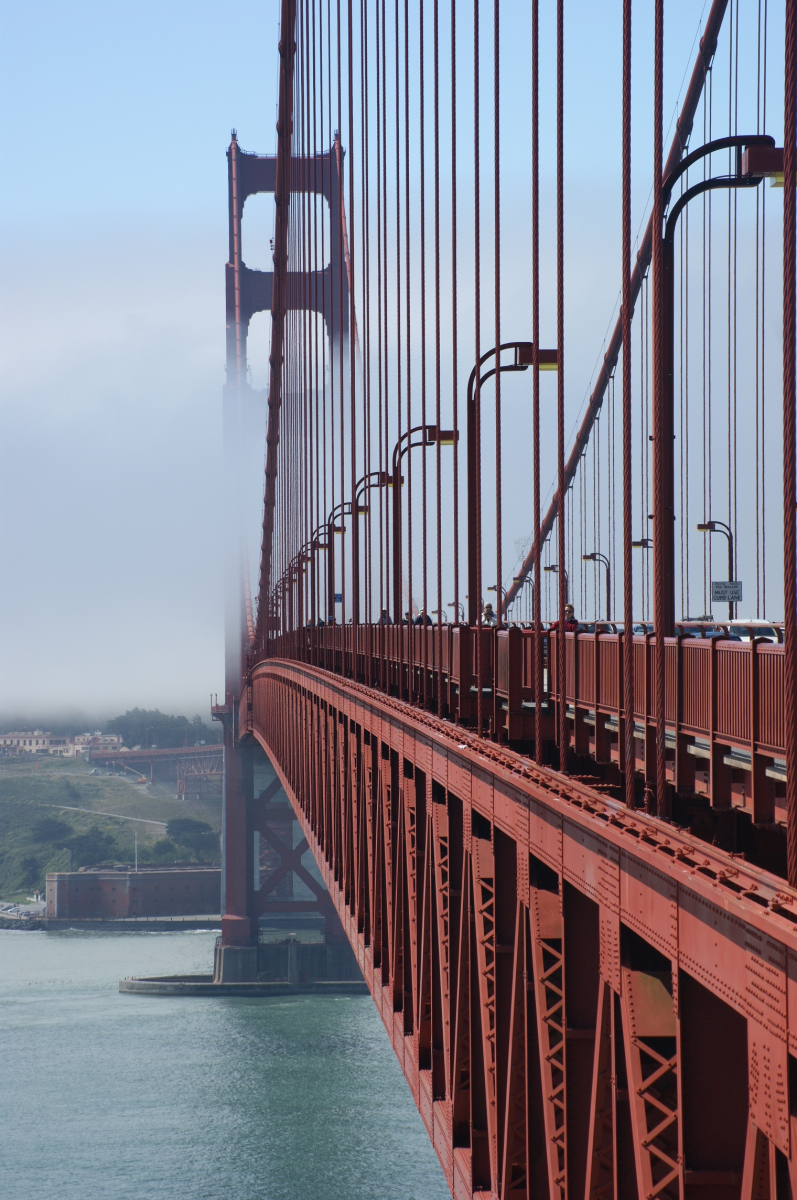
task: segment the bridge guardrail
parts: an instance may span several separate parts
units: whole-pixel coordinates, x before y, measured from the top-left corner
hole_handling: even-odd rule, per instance
[[[708,796],[713,806],[748,808],[757,822],[785,821],[784,647],[755,639],[745,643],[679,636],[665,641],[665,711],[668,780],[681,792]],[[534,737],[534,629],[452,626],[361,625],[308,628],[269,639],[266,657],[297,659],[377,688],[472,727],[476,712],[477,639],[481,640],[483,711],[491,738],[497,742],[526,741]],[[543,632],[543,737],[556,740],[556,710],[564,695],[571,748],[599,763],[619,763],[624,716],[622,635],[578,632],[565,634],[565,681],[560,688],[558,639]],[[649,778],[655,756],[656,692],[655,634],[634,637],[636,767]]]

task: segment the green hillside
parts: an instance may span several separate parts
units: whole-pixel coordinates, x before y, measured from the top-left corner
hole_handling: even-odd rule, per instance
[[[88,765],[80,761],[53,759],[26,764],[10,763],[0,765],[0,900],[22,899],[36,887],[43,891],[46,872],[117,862],[133,862],[135,838],[137,834],[139,862],[167,863],[218,860],[221,805],[219,797],[182,802],[169,795],[164,785],[136,785],[126,778],[89,774]]]

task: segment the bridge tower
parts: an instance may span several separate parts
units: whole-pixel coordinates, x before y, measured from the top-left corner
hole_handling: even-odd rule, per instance
[[[249,268],[244,261],[242,246],[242,218],[246,200],[255,194],[275,193],[277,186],[277,157],[242,151],[234,129],[227,152],[228,168],[229,258],[225,266],[226,320],[226,381],[223,392],[224,448],[227,514],[225,618],[226,639],[225,700],[229,705],[232,695],[239,695],[247,643],[251,636],[251,598],[245,594],[248,569],[243,533],[244,513],[241,476],[253,443],[258,456],[258,479],[262,478],[262,439],[265,435],[268,398],[266,390],[252,388],[248,381],[247,342],[250,319],[258,312],[272,311],[274,272]],[[345,219],[341,186],[345,152],[336,133],[332,149],[314,156],[292,156],[290,193],[322,196],[327,203],[332,231],[337,223],[338,236],[329,236],[329,264],[322,270],[287,272],[287,310],[317,312],[325,322],[330,352],[330,373],[334,371],[349,328],[349,288],[346,255]],[[240,530],[240,535],[228,536],[231,530]]]
[[[342,929],[325,889],[318,889],[315,902],[268,899],[271,890],[261,892],[259,867],[255,865],[256,846],[282,847],[281,859],[290,881],[292,872],[302,875],[299,856],[283,842],[282,806],[270,804],[275,789],[255,796],[254,746],[237,724],[238,705],[254,631],[245,514],[251,510],[245,484],[250,475],[262,482],[262,461],[269,401],[268,389],[255,389],[250,385],[247,367],[247,340],[251,318],[260,311],[273,311],[275,301],[274,272],[247,267],[242,244],[242,220],[245,202],[252,195],[278,192],[278,157],[242,151],[234,129],[227,152],[228,174],[229,259],[225,266],[226,320],[226,380],[223,391],[225,530],[225,704],[214,706],[212,715],[223,722],[225,751],[222,848],[222,952],[217,969],[226,979],[249,978],[255,972],[258,919],[271,903],[283,911],[315,909],[325,914],[328,939]],[[320,314],[326,330],[330,374],[340,369],[340,357],[348,341],[350,294],[342,184],[345,153],[337,133],[329,150],[310,156],[290,157],[290,193],[323,198],[328,208],[329,260],[323,270],[288,270],[285,309]]]

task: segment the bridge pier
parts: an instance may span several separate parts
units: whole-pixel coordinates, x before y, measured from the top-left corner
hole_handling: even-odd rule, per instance
[[[259,946],[261,920],[291,923],[323,918],[323,941],[327,949],[325,972],[322,968],[318,978],[330,980],[343,968],[343,978],[348,979],[348,939],[327,887],[304,867],[301,859],[308,849],[306,838],[294,847],[293,824],[297,819],[276,775],[263,787],[263,770],[272,770],[259,744],[249,735],[241,739],[235,737],[237,722],[232,708],[218,705],[211,710],[224,726],[224,800],[222,844],[222,933],[215,950],[213,980],[217,983],[256,982],[259,972],[268,969],[268,952],[272,947]],[[312,895],[308,900],[294,895],[293,880],[297,878]],[[297,961],[295,946],[291,960],[295,974]]]
[[[247,808],[246,783],[251,781],[251,757],[234,744],[232,725],[225,722],[223,859],[224,863],[224,886],[222,928],[222,945],[226,947],[237,946],[248,947],[251,940],[251,923],[248,911],[247,898],[251,888],[247,848]]]
[[[257,945],[227,945],[217,944],[215,949],[213,982],[220,984],[256,982],[258,973],[257,967],[258,951]]]

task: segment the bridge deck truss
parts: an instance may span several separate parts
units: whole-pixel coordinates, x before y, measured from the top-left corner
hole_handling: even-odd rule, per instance
[[[306,664],[273,661],[256,666],[240,715],[240,731],[264,747],[301,822],[455,1197],[665,1197],[710,1196],[719,1200],[781,1195],[797,1164],[797,1116],[789,1105],[797,1039],[797,895],[766,873],[552,771],[389,697]]]

